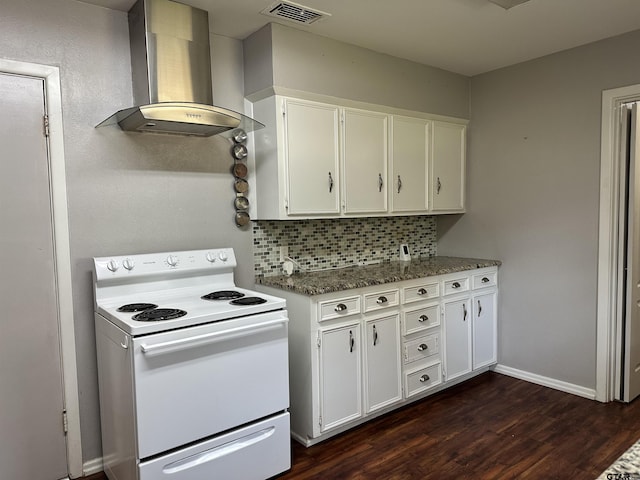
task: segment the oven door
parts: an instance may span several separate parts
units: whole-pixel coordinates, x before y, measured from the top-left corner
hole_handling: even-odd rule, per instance
[[[211,436],[287,409],[289,405],[288,383],[287,311],[281,310],[135,338],[133,342],[134,383],[138,458],[143,459]]]

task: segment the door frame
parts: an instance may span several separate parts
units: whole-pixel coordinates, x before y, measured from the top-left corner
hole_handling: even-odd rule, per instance
[[[70,247],[68,221],[67,200],[60,79],[59,67],[9,60],[0,58],[0,72],[39,78],[44,80],[46,109],[49,120],[49,130],[48,147],[53,228],[54,232],[54,255],[57,286],[58,318],[60,335],[64,401],[67,417],[67,431],[66,440],[68,473],[71,478],[83,476],[83,470],[81,440],[79,398],[77,379],[76,348],[75,344]]]
[[[640,84],[602,91],[601,129],[601,152],[598,259],[596,346],[596,400],[607,402],[615,399],[615,370],[617,349],[616,344],[616,328],[620,315],[618,303],[619,286],[618,282],[621,164],[620,159],[621,147],[620,112],[622,104],[640,100]]]

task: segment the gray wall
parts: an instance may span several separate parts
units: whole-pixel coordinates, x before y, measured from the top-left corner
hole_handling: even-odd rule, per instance
[[[263,92],[273,86],[398,108],[464,118],[469,117],[469,81],[468,77],[401,59],[278,24],[269,24],[249,37],[244,41],[245,59],[245,93],[252,101],[264,97]]]
[[[2,0],[0,10],[0,58],[59,66],[61,75],[63,118],[72,264],[74,307],[83,454],[85,461],[101,456],[93,316],[91,257],[117,254],[233,246],[241,260],[236,274],[239,285],[253,286],[253,267],[250,229],[239,231],[233,221],[230,143],[219,137],[204,139],[124,133],[116,127],[94,129],[95,125],[119,109],[132,105],[127,14],[68,0]],[[213,97],[222,106],[242,111],[242,43],[214,35],[213,46],[215,88]]]
[[[475,77],[471,80],[471,115],[468,154],[468,214],[460,216],[440,218],[438,226],[438,254],[455,254],[502,259],[499,314],[499,362],[504,365],[589,388],[595,388],[597,247],[598,227],[601,109],[601,90],[640,83],[640,63],[638,59],[640,31],[631,33]]]

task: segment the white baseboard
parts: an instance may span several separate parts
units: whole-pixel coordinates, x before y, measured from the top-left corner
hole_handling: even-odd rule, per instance
[[[83,463],[83,476],[87,476],[95,474],[103,471],[103,457],[99,457],[94,459],[87,461]]]
[[[495,372],[523,380],[540,385],[593,400],[597,399],[595,390],[555,379],[528,372],[503,365],[498,364],[493,369]]]

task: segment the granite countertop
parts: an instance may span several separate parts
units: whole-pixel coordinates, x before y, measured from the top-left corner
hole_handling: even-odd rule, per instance
[[[500,261],[494,260],[454,257],[436,256],[423,258],[413,259],[409,262],[392,261],[371,265],[355,266],[338,269],[296,273],[290,276],[282,275],[256,278],[256,283],[297,293],[311,296],[376,285],[464,271],[481,268],[501,265]]]

